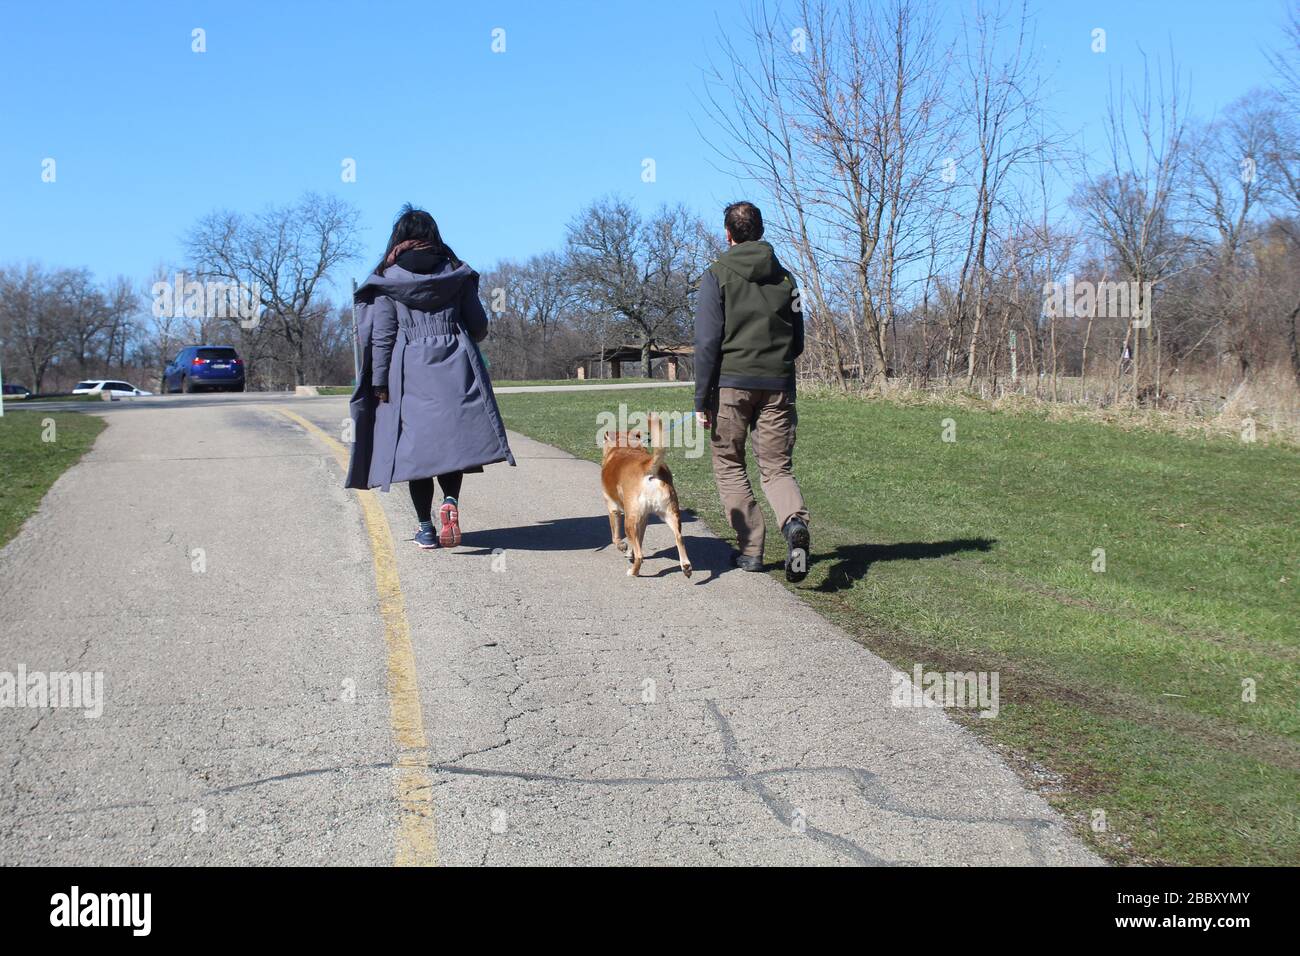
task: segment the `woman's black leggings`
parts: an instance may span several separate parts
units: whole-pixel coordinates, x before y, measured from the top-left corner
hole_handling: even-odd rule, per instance
[[[431,520],[434,486],[434,478],[414,479],[408,482],[411,499],[417,513],[417,519],[422,522]],[[459,498],[463,475],[461,470],[438,476],[437,480],[445,497]]]

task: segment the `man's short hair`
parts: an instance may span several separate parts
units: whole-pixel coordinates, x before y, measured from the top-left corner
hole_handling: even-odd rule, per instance
[[[761,211],[753,203],[746,201],[738,201],[730,204],[725,208],[724,215],[725,226],[733,241],[737,243],[762,239],[764,229]]]

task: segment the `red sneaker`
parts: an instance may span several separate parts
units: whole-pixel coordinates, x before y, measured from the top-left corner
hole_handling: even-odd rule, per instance
[[[458,503],[453,499],[446,499],[439,510],[440,528],[438,538],[439,544],[444,548],[455,548],[461,543],[461,531],[458,520]]]

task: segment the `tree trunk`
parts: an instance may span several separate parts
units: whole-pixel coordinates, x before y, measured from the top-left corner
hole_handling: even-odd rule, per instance
[[[984,307],[982,289],[977,294],[975,306],[975,315],[969,344],[967,378],[967,386],[968,390],[973,387],[973,382],[975,371],[977,356],[978,336],[981,329]]]
[[[1086,328],[1082,347],[1081,356],[1080,381],[1085,401],[1087,397],[1087,366],[1088,350],[1094,317],[1090,316]],[[1056,401],[1056,383],[1054,370],[1053,375],[1053,400]]]
[[[1119,353],[1117,360],[1113,403],[1118,405],[1122,388],[1124,354],[1127,350],[1133,330],[1131,319],[1126,328],[1126,332]]]
[[[1300,343],[1297,336],[1297,322],[1300,318],[1300,303],[1291,313],[1288,324],[1288,335],[1290,350],[1290,358],[1294,376],[1298,385],[1300,385]]]
[[[1058,357],[1056,337],[1056,323],[1055,314],[1049,317],[1050,327],[1051,364],[1051,398],[1054,403],[1058,401]],[[1085,342],[1083,350],[1083,359],[1086,366],[1087,339],[1085,335]],[[1088,332],[1091,332],[1091,323],[1089,323]],[[1081,379],[1083,374],[1081,371]]]
[[[890,367],[886,351],[887,345],[887,319],[884,324],[878,323],[872,334],[872,345],[878,367],[878,376],[882,390],[887,380],[890,376]]]

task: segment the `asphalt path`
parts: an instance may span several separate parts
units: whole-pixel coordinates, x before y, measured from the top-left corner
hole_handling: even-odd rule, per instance
[[[340,486],[347,399],[256,395],[168,396],[94,407],[110,423],[90,453],[55,484],[36,515],[0,554],[0,672],[100,674],[100,715],[73,707],[0,707],[0,859],[12,864],[1073,864],[1098,862],[1061,819],[990,750],[938,708],[894,706],[890,668],[771,578],[727,569],[728,548],[697,521],[684,526],[695,575],[683,578],[667,527],[650,525],[642,578],[627,578],[625,558],[611,547],[596,466],[512,433],[518,468],[499,465],[465,479],[462,547],[423,553],[410,542],[415,520],[404,488],[358,494]]]

